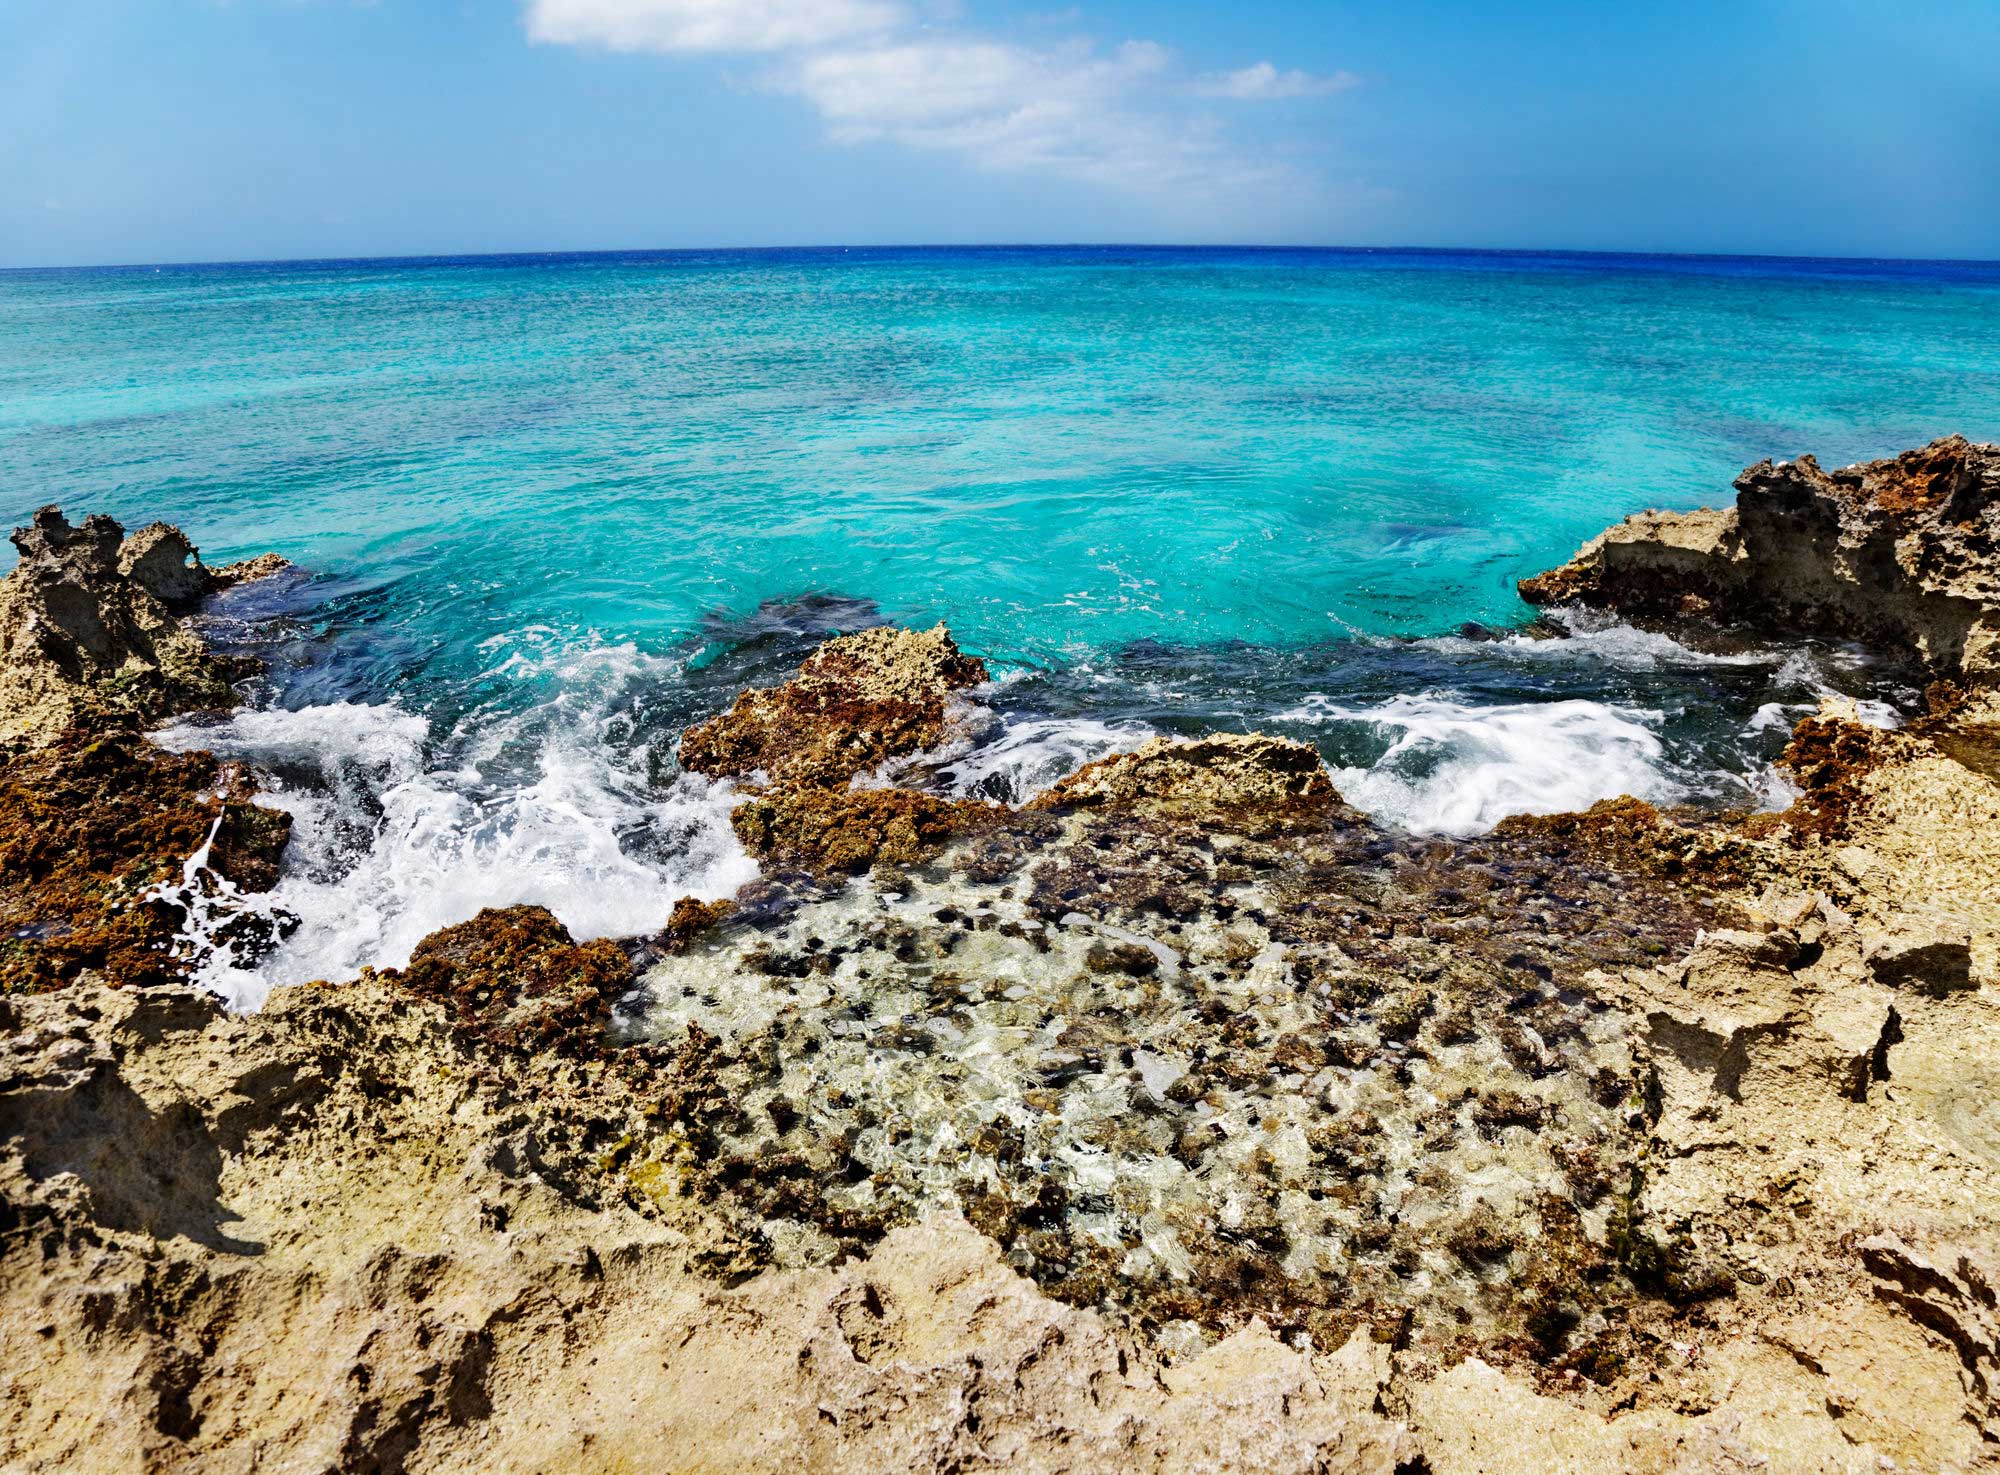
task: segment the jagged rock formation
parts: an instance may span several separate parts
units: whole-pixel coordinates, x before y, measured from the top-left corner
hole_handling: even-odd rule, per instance
[[[177,882],[211,888],[219,881],[253,893],[273,886],[291,817],[256,805],[251,776],[204,754],[164,755],[138,736],[143,724],[186,712],[232,705],[239,666],[212,653],[180,615],[224,582],[257,575],[208,571],[180,531],[158,522],[126,538],[116,520],[96,514],[74,527],[52,506],[12,534],[21,562],[0,584],[0,755],[13,751],[0,775],[0,992],[34,991],[83,979],[147,985],[185,976],[189,959],[179,947],[184,905],[171,894]],[[198,876],[183,875],[197,851],[206,855]],[[248,954],[259,940],[242,934],[234,939]]]
[[[168,890],[185,878],[191,856],[207,851],[196,886],[220,878],[248,892],[273,887],[292,821],[290,815],[254,804],[255,786],[248,775],[203,753],[168,756],[132,736],[93,738],[74,733],[0,767],[0,993],[31,992],[92,978],[116,984],[154,984],[186,977],[188,958],[176,950],[186,913]]]
[[[72,727],[104,720],[154,720],[179,711],[229,706],[233,671],[177,620],[157,589],[178,596],[195,573],[175,566],[173,541],[152,527],[136,537],[129,564],[125,562],[123,530],[115,520],[95,514],[73,528],[54,507],[38,511],[32,524],[12,534],[21,562],[0,584],[0,743],[44,746]]]
[[[941,745],[948,734],[948,698],[988,679],[984,663],[962,654],[943,626],[924,632],[883,627],[829,639],[803,663],[796,677],[775,688],[750,688],[724,713],[687,731],[678,754],[685,769],[720,779],[759,776],[772,785],[840,786],[887,761]]]
[[[1803,793],[1782,815],[1714,816],[1620,800],[1459,842],[1386,835],[1344,807],[1308,749],[1259,736],[1154,743],[1087,768],[1017,811],[897,785],[901,763],[943,743],[981,670],[941,630],[848,636],[687,737],[687,766],[746,784],[737,819],[767,864],[731,906],[684,902],[643,946],[577,941],[539,907],[495,909],[427,939],[404,970],[280,992],[243,1018],[137,964],[111,989],[114,959],[160,957],[141,930],[39,976],[68,988],[0,999],[0,1468],[30,1470],[789,1470],[1730,1471],[1976,1470],[2000,1464],[2000,1127],[2000,696],[1939,685],[1932,716],[1885,733],[1832,706],[1799,727],[1787,757]],[[102,922],[185,846],[249,879],[276,874],[271,838],[213,765],[63,738],[10,758],[0,788],[0,887],[26,866]],[[118,579],[169,615],[189,560],[151,529]],[[1935,508],[1969,497],[1945,458],[1899,482],[1871,471],[1874,502]],[[1907,610],[1947,650],[1951,621],[1918,599]],[[199,816],[177,798],[198,783],[227,791]]]
[[[1752,466],[1736,479],[1737,505],[1731,510],[1638,514],[1587,543],[1567,565],[1521,583],[1521,597],[1537,605],[1579,604],[1609,610],[1637,623],[1719,622],[1869,641],[1891,651],[1907,650],[1940,676],[1988,681],[2000,676],[2000,448],[1951,437],[1897,457],[1826,472],[1811,458]]]
[[[687,731],[678,750],[683,768],[712,777],[750,781],[750,796],[733,811],[732,825],[747,848],[765,862],[824,874],[864,870],[878,861],[908,864],[936,852],[946,839],[995,814],[994,806],[933,795],[855,787],[853,781],[889,762],[942,746],[952,731],[951,699],[988,679],[984,663],[962,654],[943,625],[924,632],[883,627],[829,639],[804,662],[794,678],[774,688],[747,688],[728,711]]]

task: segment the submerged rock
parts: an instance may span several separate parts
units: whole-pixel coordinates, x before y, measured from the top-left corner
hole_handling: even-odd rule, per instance
[[[1721,622],[1780,632],[1860,639],[1917,657],[1938,674],[1986,682],[2000,677],[2000,447],[1950,437],[1892,458],[1824,472],[1811,457],[1753,465],[1737,478],[1734,509],[1640,513],[1591,540],[1565,566],[1521,582],[1521,597],[1536,605],[1580,604],[1613,611],[1634,623]]]

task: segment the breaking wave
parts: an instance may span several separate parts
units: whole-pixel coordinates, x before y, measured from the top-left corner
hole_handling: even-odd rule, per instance
[[[1351,723],[1370,727],[1386,745],[1371,765],[1333,768],[1333,780],[1347,800],[1383,822],[1417,833],[1468,835],[1484,832],[1507,815],[1552,813],[1585,808],[1602,799],[1624,795],[1665,803],[1683,797],[1686,788],[1667,773],[1665,746],[1655,729],[1663,715],[1581,699],[1478,706],[1441,693],[1398,696],[1377,707],[1353,707],[1316,697],[1281,720],[1312,724]]]
[[[729,827],[727,788],[686,774],[658,784],[652,745],[622,740],[630,723],[623,698],[651,660],[623,645],[547,660],[515,652],[494,669],[503,678],[550,675],[553,695],[518,712],[476,711],[440,740],[425,718],[393,704],[342,703],[291,710],[241,711],[219,725],[176,724],[155,737],[176,751],[202,748],[251,765],[262,776],[265,802],[293,814],[294,828],[283,876],[272,893],[246,898],[221,885],[184,880],[198,980],[240,1008],[256,1008],[274,985],[353,977],[364,965],[401,966],[424,935],[489,907],[533,902],[547,907],[580,938],[656,932],[679,896],[726,896],[756,873]],[[264,926],[246,928],[237,920],[246,909],[262,915]],[[277,945],[263,957],[249,940],[274,938]]]

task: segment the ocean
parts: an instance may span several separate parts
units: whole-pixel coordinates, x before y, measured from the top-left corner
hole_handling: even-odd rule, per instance
[[[749,681],[777,680],[823,634],[884,620],[947,624],[995,669],[994,720],[927,768],[929,783],[1010,800],[1147,733],[1266,729],[1316,742],[1347,797],[1391,826],[1450,835],[1622,793],[1727,806],[1782,802],[1774,759],[1792,720],[1838,689],[1888,723],[1917,700],[1912,674],[1837,648],[1690,647],[1614,625],[1534,640],[1512,586],[1632,510],[1725,504],[1742,465],[1811,451],[1827,466],[1890,453],[1951,432],[2000,439],[2000,265],[1485,253],[1085,247],[644,253],[0,272],[0,510],[15,524],[41,503],[183,525],[212,563],[275,549],[302,572],[225,596],[211,618],[217,638],[264,655],[271,668],[234,719],[163,735],[249,760],[299,821],[287,876],[268,904],[291,917],[287,942],[254,963],[210,952],[206,981],[244,1005],[273,985],[399,962],[422,934],[489,904],[542,901],[584,936],[653,931],[680,894],[723,895],[755,873],[727,829],[728,794],[677,771],[674,738]]]

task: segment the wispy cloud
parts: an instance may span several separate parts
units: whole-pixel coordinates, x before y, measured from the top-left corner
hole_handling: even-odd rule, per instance
[[[533,40],[667,53],[774,53],[761,85],[802,99],[818,113],[834,142],[855,145],[881,143],[954,154],[985,170],[1041,173],[1199,208],[1297,194],[1313,187],[1292,165],[1233,136],[1224,121],[1187,105],[1188,93],[1238,100],[1317,95],[1353,85],[1347,74],[1319,77],[1262,63],[1238,72],[1191,79],[1163,46],[1139,39],[1108,48],[1085,40],[1031,45],[970,31],[919,26],[915,6],[935,16],[937,5],[907,0],[527,0],[527,29]]]
[[[1258,101],[1329,95],[1360,86],[1361,78],[1348,70],[1319,76],[1297,69],[1281,70],[1268,60],[1238,70],[1208,76],[1198,82],[1195,90],[1202,95],[1241,101]]]
[[[871,34],[886,34],[907,18],[896,0],[529,0],[526,25],[531,39],[544,42],[604,46],[616,50],[674,52],[766,52],[824,45]]]

